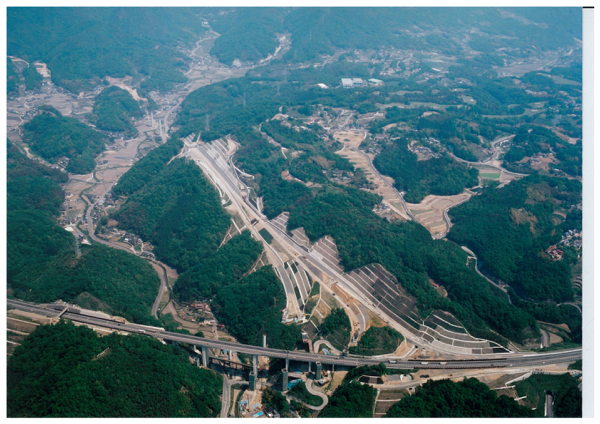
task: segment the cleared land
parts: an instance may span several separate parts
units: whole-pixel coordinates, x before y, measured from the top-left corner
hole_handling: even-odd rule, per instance
[[[356,131],[338,131],[340,132],[335,132],[333,136],[335,140],[345,145],[353,147],[358,148],[364,139],[364,134],[360,132]]]
[[[361,169],[370,183],[376,186],[376,190],[367,190],[369,191],[373,191],[383,197],[384,202],[392,206],[392,210],[396,216],[404,219],[408,219],[395,191],[384,182],[381,177],[373,172],[370,167],[367,158],[357,151],[350,150],[345,147],[341,150],[335,153],[348,159],[354,165],[355,169]],[[389,183],[393,184],[394,180],[389,177],[385,177]],[[371,159],[373,159],[374,155],[370,155]]]
[[[471,194],[464,192],[457,195],[449,196],[441,196],[429,195],[423,199],[423,201],[418,204],[413,204],[407,203],[407,205],[411,211],[425,227],[429,230],[432,235],[444,234],[448,230],[447,225],[443,217],[444,211],[448,208],[453,206],[470,198]]]

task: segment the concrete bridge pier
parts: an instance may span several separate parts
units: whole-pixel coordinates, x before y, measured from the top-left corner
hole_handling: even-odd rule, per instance
[[[322,377],[322,366],[321,362],[317,362],[316,365],[315,380],[320,380]]]
[[[286,358],[285,361],[286,366],[285,367],[286,370],[289,370],[289,358]]]
[[[256,387],[256,374],[253,372],[252,371],[249,375],[249,390],[251,391],[255,391]]]
[[[253,372],[256,377],[258,373],[258,355],[253,355]]]
[[[228,350],[228,355],[229,361],[232,361],[232,351],[230,350]]]
[[[288,370],[287,368],[283,370],[282,371],[282,393],[286,393],[288,390]]]
[[[208,366],[209,360],[208,362],[209,352],[208,347],[202,346],[202,365],[207,368],[208,368]]]

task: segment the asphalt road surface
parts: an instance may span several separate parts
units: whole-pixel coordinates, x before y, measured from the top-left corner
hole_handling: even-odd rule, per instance
[[[65,312],[62,317],[73,321],[95,326],[154,337],[167,341],[175,341],[192,345],[220,349],[228,349],[248,354],[308,362],[319,362],[327,364],[351,366],[374,365],[380,363],[382,359],[375,359],[353,356],[348,357],[330,356],[312,353],[282,350],[223,341],[164,331],[159,328],[129,323],[125,323],[79,314],[72,307],[69,312]],[[409,361],[399,360],[395,363],[385,364],[389,368],[397,368],[401,369],[412,368],[426,369],[430,368],[445,369],[488,368],[550,365],[551,364],[573,362],[582,358],[582,348],[573,349],[550,352],[526,354],[508,354],[501,357],[497,355],[491,358],[472,360],[448,360],[443,363],[435,361]],[[56,317],[61,311],[47,307],[8,298],[7,303],[10,307],[52,317]]]

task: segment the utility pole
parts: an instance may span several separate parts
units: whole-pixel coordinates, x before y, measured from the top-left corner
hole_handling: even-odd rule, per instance
[[[210,131],[209,128],[209,116],[207,113],[206,118],[205,127],[205,131],[209,132]]]

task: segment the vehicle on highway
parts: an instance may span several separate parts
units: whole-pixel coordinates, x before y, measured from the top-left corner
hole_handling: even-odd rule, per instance
[[[395,360],[391,360],[391,359],[387,361],[392,364],[394,364],[398,362]]]
[[[447,365],[447,362],[440,362],[440,365]]]
[[[426,365],[429,363],[427,362],[421,362],[422,365]]]

